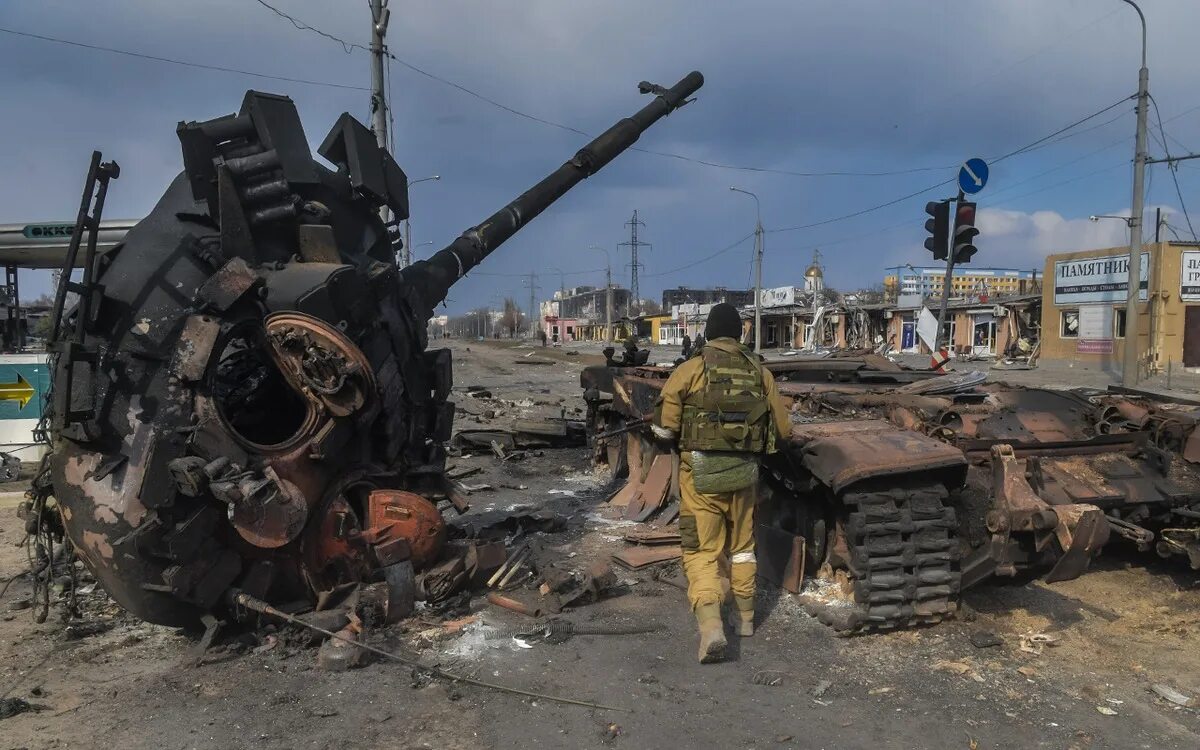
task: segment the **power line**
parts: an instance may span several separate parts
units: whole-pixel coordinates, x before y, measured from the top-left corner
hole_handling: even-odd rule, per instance
[[[1125,97],[1106,107],[1074,122],[1044,137],[1001,156],[987,161],[994,164],[1009,158],[1032,150],[1040,144],[1064,133],[1086,122],[1119,106],[1134,97]]]
[[[1192,224],[1177,178],[1177,169],[1173,163],[1168,162],[1168,169],[1171,174],[1177,196],[1179,200],[1181,209],[1185,217],[1189,230],[1192,234],[1194,240],[1198,239]],[[1164,152],[1169,160],[1170,154],[1167,142],[1167,138],[1163,124],[1160,111],[1155,98],[1150,95],[1150,99],[1154,107],[1156,118],[1161,135]]]
[[[880,177],[904,175],[956,168],[959,165],[944,165],[910,168],[888,171],[822,171],[808,172],[749,166],[743,166],[719,163],[673,153],[635,147],[631,147],[630,150],[721,169],[748,172],[774,174],[801,177]]]
[[[776,174],[800,177],[884,177],[950,169],[957,165],[946,165],[912,168],[888,171],[799,171],[762,167],[734,165],[700,159],[679,154],[631,146],[630,150],[672,159],[680,160],[714,168],[737,171]],[[390,52],[385,52],[388,58],[416,73],[466,94],[516,116],[592,139],[594,135],[577,128],[542,118],[511,107],[460,84],[430,72],[398,57]],[[254,0],[288,22],[298,29],[314,33],[340,44],[348,55],[356,48],[365,51],[370,51],[361,45],[352,43],[307,24],[261,0]]]
[[[1002,205],[1029,196],[1069,184],[1122,167],[1130,166],[1128,160],[1124,160],[1116,164],[1113,164],[1085,174],[1074,177],[1046,186],[1014,196],[1011,196],[1001,201],[993,203],[989,203],[989,206],[995,206]]]
[[[367,48],[356,43],[348,42],[342,39],[303,22],[269,4],[263,0],[255,0],[260,5],[268,9],[281,18],[288,20],[296,29],[311,32],[338,43],[342,46],[345,53],[349,54],[356,48],[365,51],[369,51]]]
[[[989,203],[997,196],[1001,195],[1015,188],[1062,169],[1119,146],[1127,144],[1134,140],[1133,136],[1125,136],[1119,139],[1079,157],[1042,171],[1022,180],[1004,186],[988,195]]]
[[[629,150],[693,163],[714,168],[739,171],[776,174],[800,177],[877,177],[901,175],[952,168],[957,165],[921,167],[889,171],[863,172],[841,171],[809,172],[750,166],[741,166],[709,161],[675,153],[654,150],[633,146]],[[509,106],[455,82],[425,70],[388,52],[389,57],[397,63],[418,74],[448,86],[516,116],[541,124],[559,129],[591,139],[596,138],[593,134],[577,128],[530,114]]]
[[[467,274],[478,276],[502,277],[523,278],[528,278],[529,273],[510,273],[486,272],[475,270],[470,270]],[[606,271],[602,268],[600,269],[594,269],[562,272],[562,275],[584,275]]]
[[[876,211],[951,184],[955,183],[956,179],[952,178],[894,199],[842,215],[806,224],[789,227],[767,230],[771,233],[787,232],[808,229],[842,221]],[[1124,97],[1116,102],[1030,143],[988,161],[992,164],[998,163],[1012,157],[1028,152],[1035,147],[1111,110],[1127,101],[1130,97]]]
[[[666,270],[642,275],[646,278],[661,276],[675,273],[706,262],[734,249],[753,237],[754,233],[752,232],[731,244],[704,257],[690,262],[682,266]]]
[[[1028,153],[1050,147],[1068,139],[1080,136],[1085,134],[1105,127],[1124,118],[1133,112],[1133,110],[1121,112],[1116,116],[1103,122],[1085,129],[1065,134],[1051,141],[1026,150],[1022,153]]]
[[[957,165],[942,165],[881,171],[801,171],[721,163],[674,153],[632,146],[629,150],[693,163],[718,169],[809,178],[830,177],[886,177],[952,169]],[[311,85],[357,90],[371,90],[366,87],[272,75],[225,67],[185,61],[78,42],[4,28],[0,28],[3,32],[41,40],[183,66]],[[416,73],[466,94],[516,116],[591,139],[594,135],[583,130],[524,112],[422,68],[398,57],[390,52],[386,52],[387,58]],[[357,48],[367,51],[362,45],[344,40],[301,21],[261,0],[254,0],[288,22],[298,29],[314,33],[338,43],[347,54]],[[1046,141],[1073,126],[1069,126],[1062,131],[1047,136]],[[1037,141],[1022,150],[1030,150],[1042,141]],[[1015,152],[992,160],[996,161],[1021,152]]]
[[[766,230],[769,233],[776,233],[794,231],[812,228],[842,221],[876,211],[912,198],[955,183],[956,179],[952,178],[894,199],[849,213],[802,225]]]
[[[0,32],[12,35],[81,48],[192,68],[243,75],[260,78],[309,85],[351,90],[370,91],[367,87],[268,74],[233,68],[193,62],[85,43],[1,27]]]

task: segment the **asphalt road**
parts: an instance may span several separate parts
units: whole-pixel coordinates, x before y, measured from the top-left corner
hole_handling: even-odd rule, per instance
[[[760,633],[733,646],[731,660],[717,665],[696,664],[694,627],[682,592],[643,574],[624,574],[616,595],[568,613],[571,621],[592,626],[658,623],[659,632],[632,636],[577,635],[561,643],[519,642],[496,635],[522,618],[475,599],[471,609],[481,618],[460,634],[445,635],[434,618],[371,636],[376,643],[479,678],[610,706],[607,710],[571,706],[425,679],[394,663],[377,663],[342,674],[315,669],[315,650],[282,633],[245,636],[247,649],[216,652],[196,666],[193,635],[136,623],[95,593],[85,599],[86,618],[112,625],[106,633],[70,641],[54,612],[45,624],[32,623],[28,609],[11,609],[29,595],[26,582],[19,578],[0,602],[0,697],[18,697],[44,708],[0,720],[0,748],[99,746],[130,748],[592,748],[1194,748],[1200,746],[1200,714],[1157,698],[1150,688],[1163,683],[1192,696],[1200,695],[1200,588],[1192,571],[1112,556],[1076,582],[984,585],[967,593],[961,619],[922,630],[840,639],[804,613],[791,597],[764,592]],[[551,560],[576,570],[621,548],[624,528],[605,508],[606,478],[589,472],[587,450],[570,448],[503,464],[490,456],[455,460],[483,469],[468,481],[494,487],[471,494],[474,520],[547,508],[567,519],[567,530],[540,537]],[[531,350],[492,342],[453,342],[460,428],[581,409],[577,375],[593,354],[538,351],[553,364],[518,364]],[[21,527],[6,496],[0,506],[0,580],[25,568]],[[1023,634],[1045,634],[1055,641],[1037,654],[1021,650]],[[485,385],[495,397],[489,405],[464,396],[466,385]],[[1000,643],[979,649],[985,634]]]

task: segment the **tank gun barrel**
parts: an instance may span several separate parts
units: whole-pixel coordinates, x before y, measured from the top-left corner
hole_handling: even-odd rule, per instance
[[[427,260],[419,261],[403,271],[402,281],[411,287],[424,308],[420,311],[430,316],[435,306],[443,300],[453,284],[480,263],[494,250],[577,184],[598,171],[637,141],[641,134],[657,121],[687,103],[689,97],[703,85],[702,74],[694,70],[669,89],[645,82],[638,85],[642,93],[655,94],[655,100],[632,116],[621,120],[577,152],[573,158],[477,226],[472,228]]]

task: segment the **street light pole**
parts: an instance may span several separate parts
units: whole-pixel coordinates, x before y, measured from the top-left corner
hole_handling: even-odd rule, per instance
[[[612,300],[611,263],[610,257],[606,249],[597,245],[591,245],[588,249],[596,249],[604,252],[606,259],[606,290],[605,309],[606,341],[611,344],[614,340],[612,322],[612,315],[613,311]]]
[[[754,350],[757,354],[761,349],[761,294],[762,272],[762,261],[764,246],[764,232],[761,220],[761,210],[758,196],[754,193],[731,185],[731,191],[747,194],[756,201],[755,255],[755,296],[754,319]]]
[[[1142,236],[1145,168],[1147,157],[1148,71],[1146,62],[1147,38],[1145,17],[1139,6],[1132,0],[1122,0],[1137,11],[1141,25],[1142,37],[1142,52],[1138,83],[1134,173],[1131,217],[1129,221],[1130,233],[1130,248],[1126,310],[1126,331],[1122,383],[1127,387],[1135,386],[1139,379],[1139,346],[1138,305],[1140,300]]]
[[[371,22],[371,38],[369,48],[371,56],[371,96],[370,100],[371,126],[380,149],[388,149],[388,136],[387,127],[390,104],[387,100],[384,83],[384,57],[387,53],[385,41],[390,15],[387,0],[370,0]],[[386,206],[381,206],[379,210],[380,217],[386,224],[392,216],[390,209]]]
[[[402,257],[402,268],[411,265],[413,261],[411,241],[411,232],[410,221],[406,217],[405,221],[404,238],[404,245]],[[440,175],[433,175],[428,177],[410,181],[409,180],[408,187],[422,182],[431,181],[440,181]]]

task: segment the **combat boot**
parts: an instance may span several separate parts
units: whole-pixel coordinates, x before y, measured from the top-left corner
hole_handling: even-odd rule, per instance
[[[719,603],[701,605],[696,608],[695,612],[700,634],[700,640],[698,656],[700,663],[711,663],[723,660],[727,643],[724,632]]]
[[[734,597],[735,607],[730,613],[729,622],[735,634],[741,637],[751,637],[754,632],[754,613],[755,601],[753,597]]]

